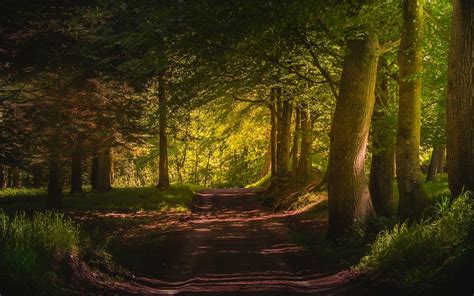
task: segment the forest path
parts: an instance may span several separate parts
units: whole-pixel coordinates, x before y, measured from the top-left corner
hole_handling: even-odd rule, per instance
[[[306,295],[310,294],[325,295],[348,295],[367,295],[367,290],[363,288],[358,275],[351,271],[325,272],[316,257],[299,245],[288,224],[286,214],[275,214],[263,206],[256,191],[247,189],[232,189],[220,190],[214,189],[197,192],[193,200],[193,210],[191,214],[183,215],[178,219],[162,216],[162,223],[169,229],[164,236],[160,235],[160,226],[146,227],[147,236],[141,239],[142,243],[124,250],[125,258],[134,257],[130,264],[125,261],[119,263],[136,274],[127,282],[113,284],[119,293],[133,294],[180,295]],[[149,240],[157,229],[155,240]]]

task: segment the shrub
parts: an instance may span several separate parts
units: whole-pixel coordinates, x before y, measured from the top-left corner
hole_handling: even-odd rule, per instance
[[[357,267],[361,271],[368,273],[380,275],[394,279],[404,287],[411,288],[430,283],[443,269],[458,258],[474,251],[472,239],[474,230],[474,198],[469,194],[464,194],[451,203],[446,199],[437,204],[435,216],[410,226],[404,223],[395,225],[392,230],[382,231],[371,246],[369,254],[363,257]]]
[[[64,256],[77,252],[79,241],[79,231],[77,226],[72,220],[65,218],[60,214],[51,212],[37,213],[32,217],[27,217],[24,213],[20,213],[11,218],[2,212],[0,212],[0,273],[2,278],[12,284],[14,287],[32,291],[44,290],[51,286],[51,282],[55,276],[53,268],[54,262]]]

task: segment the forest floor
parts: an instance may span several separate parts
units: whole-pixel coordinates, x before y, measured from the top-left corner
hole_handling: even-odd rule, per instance
[[[75,220],[79,220],[88,233],[96,233],[95,239],[104,243],[116,264],[128,272],[107,279],[92,272],[79,271],[90,292],[101,294],[120,294],[195,295],[300,295],[377,295],[380,291],[363,279],[357,272],[350,269],[351,261],[349,256],[319,252],[305,246],[305,239],[311,237],[317,240],[325,233],[327,222],[325,218],[317,219],[305,217],[305,210],[276,213],[263,206],[256,189],[231,189],[223,190],[212,189],[197,192],[193,200],[192,212],[178,213],[148,212],[121,213],[117,212],[105,212],[71,213]]]

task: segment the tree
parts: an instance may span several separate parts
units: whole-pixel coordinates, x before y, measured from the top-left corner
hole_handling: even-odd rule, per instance
[[[168,150],[167,127],[167,99],[165,93],[165,82],[164,73],[159,74],[158,89],[159,111],[159,179],[157,187],[162,188],[168,188],[170,184],[168,166]]]
[[[453,197],[457,197],[464,190],[474,190],[474,144],[472,140],[474,125],[474,99],[473,95],[474,91],[474,58],[473,54],[474,50],[474,31],[473,27],[474,17],[474,2],[466,0],[453,0],[453,14],[451,36],[451,43],[449,55],[449,74],[447,114],[447,161],[449,186]]]
[[[344,59],[342,76],[339,96],[337,101],[331,129],[331,136],[328,177],[329,226],[328,237],[335,240],[342,236],[348,228],[356,224],[364,225],[374,217],[374,213],[369,191],[365,179],[365,160],[367,141],[372,113],[375,102],[375,90],[379,49],[378,37],[374,35],[366,35],[359,39],[352,39],[347,41],[347,52]]]
[[[378,75],[376,93],[376,100],[374,110],[372,117],[372,129],[371,133],[372,143],[372,160],[370,168],[369,186],[371,197],[375,210],[378,215],[388,217],[392,214],[393,184],[394,159],[395,155],[394,146],[394,136],[392,132],[392,126],[389,114],[389,102],[388,75],[387,62],[385,58],[381,57],[379,63]]]
[[[397,138],[396,150],[397,168],[397,177],[399,192],[399,203],[398,214],[402,220],[412,219],[420,216],[428,203],[426,194],[423,188],[419,161],[421,100],[422,82],[421,78],[423,54],[423,33],[424,23],[423,8],[424,0],[403,0],[403,22],[401,38],[398,55],[399,73],[399,104]]]

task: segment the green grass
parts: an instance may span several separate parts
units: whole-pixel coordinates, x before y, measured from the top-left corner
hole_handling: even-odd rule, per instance
[[[50,294],[54,292],[56,275],[55,264],[68,256],[76,254],[79,248],[79,232],[78,227],[72,220],[63,217],[63,215],[51,212],[37,213],[30,218],[23,213],[18,213],[12,218],[0,211],[0,281],[9,284],[1,287],[21,294],[40,293]]]
[[[164,191],[154,187],[129,188],[115,188],[111,191],[105,192],[85,192],[80,194],[68,195],[66,189],[63,193],[63,205],[65,210],[91,210],[138,211],[142,210],[147,211],[152,210],[161,211],[180,212],[187,211],[190,205],[194,190],[204,189],[200,186],[187,184],[173,185]],[[44,198],[46,193],[44,189],[5,189],[0,191],[0,209],[10,212],[21,210],[32,212],[45,209],[45,205]]]
[[[184,185],[174,185],[164,191],[155,187],[129,188],[114,188],[114,190],[107,192],[90,192],[69,196],[64,201],[64,208],[71,210],[104,210],[149,211],[149,210],[175,212],[180,212],[187,211],[190,205],[194,190],[203,189],[199,186],[186,184]]]
[[[403,287],[409,289],[416,289],[429,287],[433,282],[438,281],[444,277],[458,273],[457,269],[466,268],[463,264],[459,265],[460,262],[471,262],[471,269],[474,250],[474,198],[467,193],[451,202],[447,198],[437,204],[436,214],[430,218],[412,225],[405,224],[397,224],[392,229],[381,232],[372,245],[368,253],[356,267],[367,274],[381,275],[386,278],[393,279]]]

